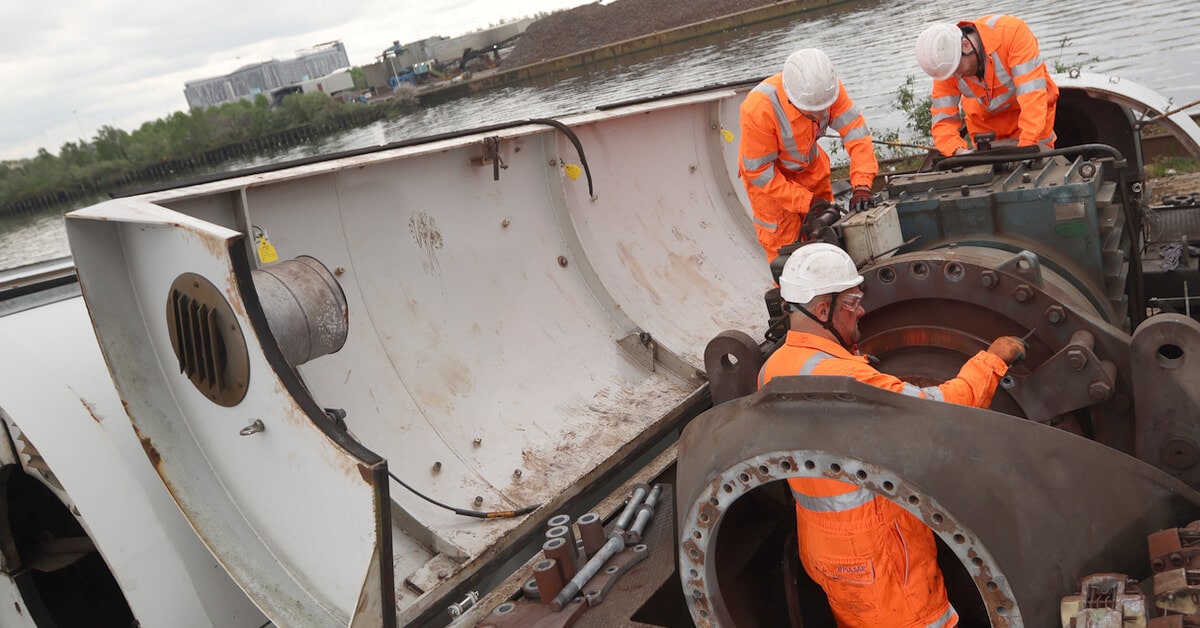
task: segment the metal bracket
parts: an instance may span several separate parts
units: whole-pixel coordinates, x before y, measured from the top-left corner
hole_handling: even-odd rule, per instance
[[[1098,359],[1089,346],[1081,344],[1069,344],[1042,364],[1027,377],[1016,379],[1016,384],[1007,390],[1019,404],[1029,419],[1044,422],[1062,414],[1109,400],[1116,385],[1116,366],[1111,362]]]
[[[507,169],[508,166],[504,163],[500,155],[499,146],[499,136],[491,136],[484,139],[482,143],[482,153],[479,157],[475,157],[470,160],[471,165],[482,166],[490,163],[493,167],[493,180],[498,181],[499,179],[500,169]]]
[[[638,330],[617,341],[618,346],[637,364],[651,372],[656,372],[657,366],[661,365],[664,370],[678,377],[688,384],[694,386],[698,386],[704,383],[705,379],[702,373],[675,354],[664,348],[655,341],[649,332]]]

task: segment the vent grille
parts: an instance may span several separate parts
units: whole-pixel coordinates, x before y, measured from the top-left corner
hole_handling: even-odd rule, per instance
[[[245,341],[231,307],[219,290],[206,279],[196,274],[186,273],[179,276],[172,285],[168,298],[167,315],[172,345],[178,361],[179,371],[189,379],[199,392],[218,404],[229,407],[237,405],[246,394],[249,370]]]

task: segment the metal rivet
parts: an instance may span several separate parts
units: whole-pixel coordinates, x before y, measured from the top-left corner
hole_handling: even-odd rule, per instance
[[[509,219],[503,219],[501,223],[501,227],[503,228],[507,228],[509,227],[511,223]]]
[[[337,266],[334,271],[335,275],[343,275],[346,271],[346,269],[341,266]]]
[[[522,472],[523,473],[521,469],[518,469],[514,470],[513,475],[515,478],[519,478],[522,476]]]
[[[481,446],[482,442],[482,438],[477,437],[472,440],[474,446],[477,447]]]
[[[559,256],[557,261],[560,266],[561,267],[566,268],[568,265],[568,259],[564,256]]]
[[[473,502],[475,506],[479,506],[483,503],[483,499],[482,496],[476,496],[473,501]]]
[[[440,472],[440,471],[442,467],[442,463],[439,461],[435,461],[435,462],[432,466],[432,471],[435,473]]]

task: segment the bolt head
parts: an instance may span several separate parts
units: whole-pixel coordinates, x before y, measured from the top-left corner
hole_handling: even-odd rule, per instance
[[[1025,303],[1029,301],[1032,297],[1033,293],[1032,289],[1027,285],[1021,283],[1014,291],[1013,296],[1018,302]]]
[[[1067,352],[1066,358],[1067,364],[1072,370],[1078,371],[1082,370],[1087,363],[1088,359],[1086,354],[1082,350],[1076,349],[1072,349]]]
[[[1098,381],[1090,383],[1088,390],[1089,397],[1095,401],[1106,401],[1111,394],[1111,386],[1105,382]]]
[[[997,284],[998,278],[994,271],[982,271],[980,280],[983,287],[990,289],[994,287]]]

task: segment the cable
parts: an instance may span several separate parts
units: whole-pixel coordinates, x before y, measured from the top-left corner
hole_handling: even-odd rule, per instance
[[[442,503],[427,496],[418,491],[400,479],[389,469],[388,474],[393,480],[409,491],[428,502],[437,506],[451,511],[458,515],[483,519],[510,518],[525,515],[539,508],[543,504],[537,504],[510,511],[500,511],[484,512],[458,508]]]

